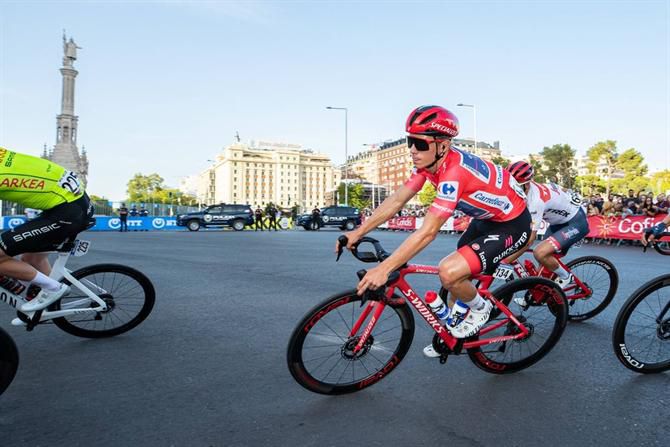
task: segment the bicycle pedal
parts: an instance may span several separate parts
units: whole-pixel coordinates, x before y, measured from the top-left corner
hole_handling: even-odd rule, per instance
[[[440,357],[440,361],[439,359],[440,364],[446,364],[448,358],[448,354],[442,354]]]

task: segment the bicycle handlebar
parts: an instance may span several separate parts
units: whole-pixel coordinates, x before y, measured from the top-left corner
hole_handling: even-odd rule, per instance
[[[363,262],[381,262],[390,256],[390,253],[384,250],[379,241],[370,237],[363,237],[353,245],[351,252],[354,257]],[[344,249],[348,244],[348,238],[344,235],[338,236],[338,241],[340,245],[338,251],[336,261],[338,261]],[[362,243],[370,243],[374,246],[375,252],[358,252],[358,246]]]

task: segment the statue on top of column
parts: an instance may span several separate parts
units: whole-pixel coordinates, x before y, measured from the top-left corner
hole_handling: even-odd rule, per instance
[[[66,39],[65,32],[63,34],[63,48],[64,52],[63,63],[64,66],[72,66],[73,62],[77,59],[76,50],[81,48],[80,46],[79,48],[71,37],[68,42]]]

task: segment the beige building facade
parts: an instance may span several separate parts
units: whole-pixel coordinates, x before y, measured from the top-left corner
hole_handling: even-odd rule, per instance
[[[324,205],[326,201],[326,191],[335,189],[339,179],[328,156],[303,149],[300,145],[259,142],[249,145],[237,142],[226,148],[216,158],[214,165],[199,174],[198,197],[204,203],[227,203],[248,204],[252,206],[263,206],[270,202],[282,208],[289,208],[296,204],[305,209]]]

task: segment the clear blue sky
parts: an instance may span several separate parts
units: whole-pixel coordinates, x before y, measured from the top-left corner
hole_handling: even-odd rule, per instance
[[[79,117],[79,145],[85,145],[90,158],[89,191],[118,201],[124,197],[127,180],[136,172],[161,174],[169,185],[177,186],[180,177],[201,172],[238,131],[243,140],[268,140],[299,143],[330,155],[336,163],[344,161],[342,113],[324,110],[327,105],[349,107],[349,154],[359,152],[364,144],[402,137],[405,117],[413,107],[431,102],[454,110],[460,116],[463,137],[473,136],[472,111],[454,107],[460,102],[477,104],[477,139],[489,142],[500,140],[504,154],[527,154],[557,143],[568,143],[581,154],[598,140],[616,139],[620,150],[636,147],[654,169],[670,167],[669,1],[619,1],[321,2],[0,2],[0,145],[40,155],[44,142],[53,147],[61,92],[62,28],[84,49],[78,50],[75,112]]]

